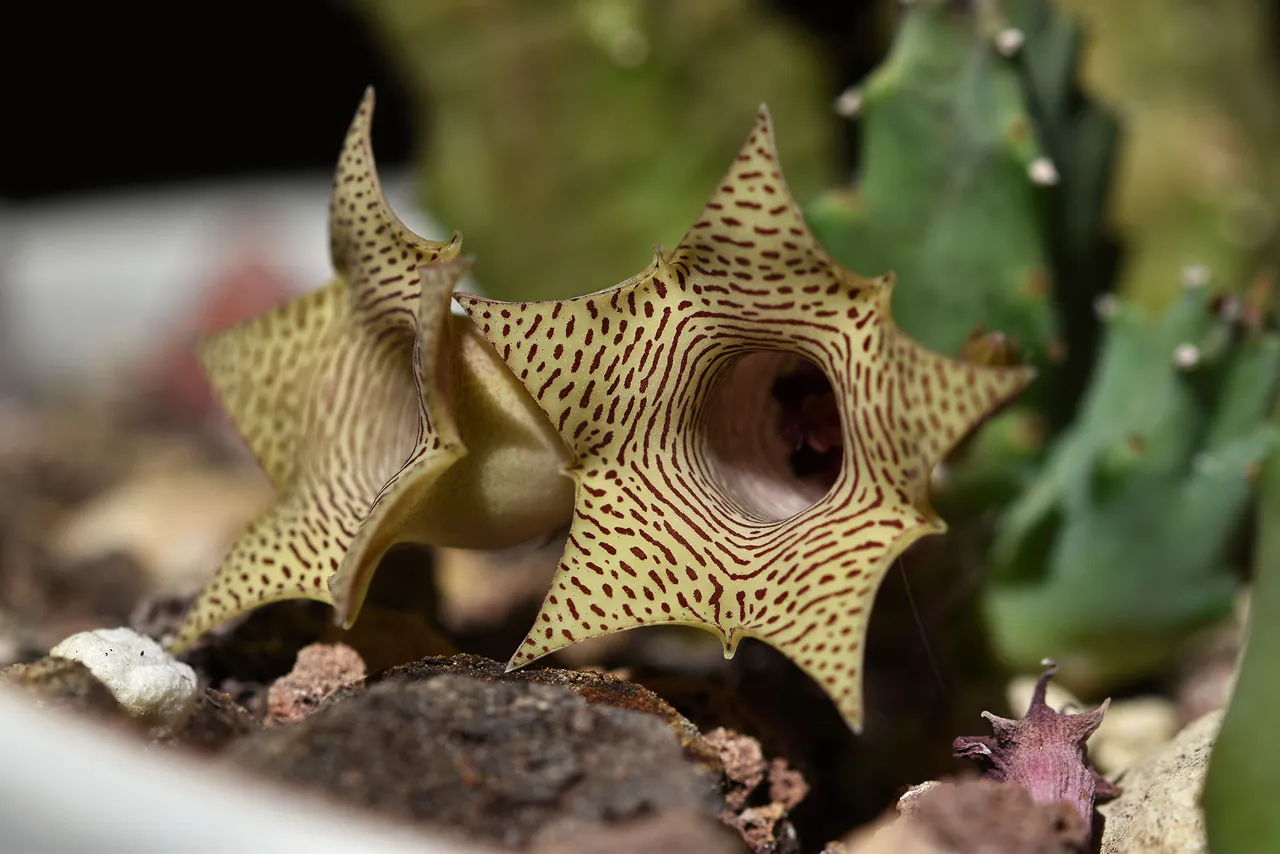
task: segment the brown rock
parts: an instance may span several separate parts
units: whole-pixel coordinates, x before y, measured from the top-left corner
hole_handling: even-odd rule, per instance
[[[343,804],[368,806],[390,815],[418,820],[508,846],[526,846],[535,839],[628,820],[674,808],[686,808],[714,817],[724,808],[719,792],[719,768],[696,760],[672,732],[672,724],[659,715],[586,701],[581,693],[624,695],[626,683],[611,685],[606,676],[584,681],[575,675],[544,671],[543,680],[562,684],[535,684],[530,678],[478,678],[466,675],[465,663],[444,661],[418,679],[405,672],[332,694],[317,713],[292,726],[270,728],[237,741],[226,754],[236,764],[332,795]]]
[[[578,833],[539,835],[531,850],[533,854],[655,854],[659,852],[674,854],[746,854],[748,850],[737,834],[698,811],[685,809],[669,809],[658,814],[611,826],[597,826]]]
[[[695,726],[655,693],[642,686],[602,673],[551,668],[528,667],[507,673],[504,664],[478,656],[459,654],[447,657],[429,657],[375,673],[362,682],[353,683],[335,692],[329,702],[335,702],[362,692],[368,687],[384,681],[420,681],[447,674],[461,675],[488,681],[519,681],[567,688],[592,705],[606,705],[653,715],[667,722],[692,760],[717,774],[721,773],[719,751],[706,741]]]
[[[1127,854],[1206,850],[1205,828],[1199,800],[1212,747],[1221,723],[1223,711],[1208,714],[1183,729],[1170,744],[1129,769],[1119,778],[1125,792],[1115,800],[1099,808],[1105,820],[1101,844],[1102,854]]]
[[[943,782],[917,796],[911,816],[905,819],[922,827],[927,835],[944,850],[964,854],[1004,854],[1073,854],[1087,850],[1090,829],[1067,802],[1037,804],[1028,791],[1018,784],[977,779],[958,782]]]
[[[55,657],[46,657],[32,664],[15,664],[0,673],[6,682],[29,692],[40,701],[76,712],[110,720],[132,721],[106,686],[81,662]]]
[[[905,792],[897,801],[896,808],[899,814],[905,816],[913,816],[917,810],[922,795],[941,785],[941,781],[930,780],[912,787]]]
[[[1068,803],[1036,804],[1025,789],[1017,784],[983,779],[935,782],[913,788],[899,804],[900,817],[895,820],[885,819],[827,847],[824,854],[1082,854],[1089,849],[1087,828]]]
[[[218,752],[240,737],[261,729],[261,725],[256,718],[226,693],[206,688],[190,718],[175,740],[177,744],[207,753]]]
[[[266,721],[267,725],[297,722],[316,710],[324,699],[341,686],[365,678],[365,663],[356,651],[345,644],[330,644],[312,644],[299,650],[293,671],[273,683],[268,692],[268,712]]]

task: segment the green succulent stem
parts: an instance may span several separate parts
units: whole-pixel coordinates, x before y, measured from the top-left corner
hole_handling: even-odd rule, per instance
[[[1276,677],[1280,658],[1280,454],[1273,454],[1260,476],[1255,573],[1251,602],[1250,630],[1232,699],[1213,750],[1203,796],[1208,838],[1213,852],[1271,852],[1280,850],[1280,812],[1276,811],[1275,796],[1280,790],[1280,729],[1275,722],[1276,711],[1280,706],[1280,680]]]

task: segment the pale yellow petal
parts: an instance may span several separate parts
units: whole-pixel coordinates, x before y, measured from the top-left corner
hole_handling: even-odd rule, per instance
[[[669,623],[697,625],[720,635],[730,656],[742,637],[754,636],[779,648],[825,687],[852,728],[862,724],[861,671],[865,631],[876,589],[895,557],[915,539],[944,529],[926,500],[928,473],[958,436],[1027,383],[1027,372],[944,363],[899,336],[888,313],[889,279],[866,279],[835,264],[809,232],[779,171],[767,112],[762,110],[746,144],[683,241],[643,273],[611,289],[569,300],[519,304],[460,297],[460,303],[522,381],[574,453],[575,515],[563,557],[536,623],[510,663],[517,667],[575,641],[645,625]],[[804,359],[829,381],[841,422],[842,462],[830,485],[819,488],[786,468],[786,448],[778,441],[780,409],[768,396],[774,380]]]

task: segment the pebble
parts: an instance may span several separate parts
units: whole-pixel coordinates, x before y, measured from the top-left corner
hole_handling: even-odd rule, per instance
[[[109,689],[116,700],[131,716],[148,726],[156,737],[169,737],[180,731],[198,702],[199,692],[195,673],[191,667],[174,659],[153,640],[126,628],[92,630],[72,635],[55,646],[49,656],[81,662]]]

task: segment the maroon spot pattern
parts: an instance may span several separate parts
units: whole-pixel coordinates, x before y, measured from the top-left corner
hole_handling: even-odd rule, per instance
[[[392,540],[378,520],[380,513],[389,513],[409,482],[436,475],[461,453],[443,389],[435,381],[438,360],[447,357],[450,293],[461,272],[458,235],[447,243],[429,242],[411,233],[389,209],[380,187],[369,142],[374,95],[368,90],[347,134],[335,175],[330,208],[330,249],[336,276],[328,285],[275,311],[216,334],[200,345],[200,358],[221,401],[279,493],[278,502],[250,525],[190,609],[171,646],[180,651],[217,624],[265,603],[296,597],[332,602],[329,577],[338,571],[349,611],[357,608],[372,569]]]
[[[828,691],[853,729],[862,718],[860,672],[867,619],[876,589],[895,556],[919,537],[945,529],[928,504],[927,483],[932,468],[972,427],[1022,389],[1032,377],[1027,369],[977,366],[933,354],[897,331],[889,312],[892,278],[865,279],[837,265],[813,239],[778,169],[769,117],[762,108],[754,130],[697,221],[673,252],[659,251],[646,272],[609,290],[564,301],[504,303],[459,294],[459,301],[547,414],[577,459],[569,472],[576,485],[575,513],[561,563],[533,628],[510,662],[515,668],[579,640],[645,625],[674,623],[704,627],[721,635],[728,656],[743,636],[758,637],[792,658]],[[729,490],[705,443],[715,389],[740,359],[763,352],[801,356],[821,368],[834,390],[842,420],[844,463],[833,487],[812,505],[781,520],[765,517]]]

